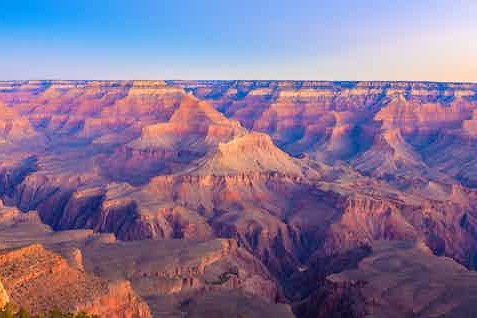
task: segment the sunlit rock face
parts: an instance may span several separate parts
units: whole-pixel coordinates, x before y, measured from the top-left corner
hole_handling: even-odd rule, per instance
[[[124,242],[117,240],[112,234],[97,234],[90,230],[53,231],[40,220],[37,211],[25,213],[13,207],[1,206],[0,213],[0,278],[5,284],[1,291],[2,306],[9,302],[18,307],[23,307],[34,313],[45,313],[53,308],[74,312],[81,311],[106,317],[175,317],[179,314],[207,310],[200,305],[204,297],[213,307],[220,306],[222,315],[232,312],[234,316],[250,310],[249,305],[253,305],[252,316],[276,312],[281,317],[293,317],[291,307],[285,303],[279,285],[264,265],[245,248],[232,239],[215,239],[211,237],[197,237],[195,223],[182,240],[145,240]],[[186,308],[181,307],[187,302]]]
[[[9,296],[8,295],[2,283],[0,283],[0,308],[2,308],[10,302]]]
[[[290,280],[303,272],[314,279],[332,273],[338,261],[357,263],[356,251],[368,248],[377,240],[405,240],[422,242],[436,255],[449,257],[472,270],[477,265],[477,84],[399,82],[235,81],[18,81],[0,83],[0,196],[9,208],[16,207],[56,231],[88,231],[89,235],[109,233],[144,253],[160,240],[166,250],[171,249],[170,240],[205,243],[183,247],[186,254],[196,249],[218,262],[205,264],[225,273],[231,258],[242,271],[222,285],[232,295],[250,293],[267,302],[285,301],[298,302],[309,296]],[[158,272],[179,271],[170,285],[158,278],[156,288],[161,294],[148,294],[151,287],[140,279],[131,281],[133,288],[146,298],[154,313],[166,296],[210,288],[204,281],[211,279],[205,271],[189,276],[173,261]],[[218,242],[229,242],[238,252],[206,252]],[[180,308],[199,311],[211,299],[203,297]],[[338,301],[342,295],[362,291],[340,287],[330,301]],[[158,265],[153,258],[136,275],[155,276],[149,267]],[[86,270],[111,278],[107,268],[85,266]],[[18,223],[19,218],[4,214],[4,222]],[[97,257],[96,252],[83,248],[81,256]],[[311,264],[329,264],[330,271],[318,269]],[[306,290],[320,292],[312,281]],[[118,251],[133,248],[116,243]],[[318,305],[320,298],[307,303]],[[109,248],[100,248],[106,256]]]
[[[151,317],[148,306],[137,298],[129,283],[125,282],[112,284],[101,278],[86,274],[79,270],[71,267],[64,258],[46,249],[42,245],[36,244],[0,253],[1,278],[4,283],[13,303],[18,306],[22,306],[30,312],[37,314],[45,314],[53,307],[65,312],[77,312],[82,311],[104,317]]]

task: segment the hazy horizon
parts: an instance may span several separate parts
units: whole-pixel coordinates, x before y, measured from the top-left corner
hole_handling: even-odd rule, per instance
[[[185,82],[206,82],[210,81],[219,82],[232,82],[236,81],[241,82],[253,81],[260,82],[320,82],[327,83],[325,82],[340,83],[355,83],[364,82],[381,83],[385,82],[394,83],[426,83],[449,84],[475,84],[477,81],[461,81],[417,80],[347,80],[307,79],[252,79],[248,78],[242,79],[196,79],[198,78],[185,79],[149,78],[151,79],[133,78],[126,79],[122,78],[112,79],[90,78],[76,78],[72,79],[64,78],[25,78],[21,79],[0,79],[0,82],[11,82],[34,81],[53,82],[57,81],[76,82],[86,81],[89,82],[126,81],[148,81]]]
[[[191,0],[178,2],[174,1],[83,1],[33,0],[26,3],[10,1],[0,4],[0,40],[4,48],[0,53],[0,80],[50,79],[93,79],[116,80],[138,79],[223,80],[291,80],[477,82],[477,42],[472,40],[477,37],[477,3],[472,1],[414,1],[400,0],[390,3],[379,1],[364,1],[358,5],[350,0],[332,1],[229,1],[207,0],[199,3]]]

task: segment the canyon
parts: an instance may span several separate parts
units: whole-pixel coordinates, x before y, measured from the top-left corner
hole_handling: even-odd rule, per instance
[[[0,81],[0,203],[0,305],[10,301],[37,314],[55,306],[67,311],[85,311],[107,317],[265,317],[391,317],[470,317],[474,312],[472,294],[477,282],[474,272],[477,266],[477,83],[390,82],[254,81],[59,81]],[[45,293],[42,284],[56,284],[58,290]]]

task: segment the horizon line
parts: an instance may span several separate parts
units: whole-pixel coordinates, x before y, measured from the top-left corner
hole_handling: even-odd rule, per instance
[[[433,80],[359,80],[340,80],[308,79],[159,79],[161,78],[153,79],[62,79],[58,78],[52,79],[43,79],[34,78],[30,79],[0,79],[0,82],[25,82],[29,81],[50,82],[60,81],[67,82],[104,82],[119,81],[123,82],[132,81],[145,81],[143,82],[152,81],[179,82],[258,82],[306,82],[339,83],[358,83],[362,82],[383,83],[424,83],[447,84],[477,84],[477,80],[473,81]]]

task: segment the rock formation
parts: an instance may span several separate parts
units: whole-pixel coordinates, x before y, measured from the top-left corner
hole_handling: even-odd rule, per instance
[[[367,316],[380,317],[403,317],[409,315],[416,317],[435,317],[439,316],[460,317],[470,317],[476,314],[475,304],[477,277],[476,273],[468,270],[452,260],[444,257],[436,257],[424,244],[405,242],[375,242],[373,248],[373,253],[360,262],[357,269],[331,275],[327,279],[335,286],[355,286],[361,299],[354,299],[353,306],[361,306]]]
[[[106,317],[148,317],[152,311],[153,316],[175,316],[194,310],[196,306],[183,306],[184,302],[199,301],[201,296],[218,293],[231,293],[226,307],[217,299],[215,305],[222,304],[222,315],[235,308],[234,301],[241,299],[249,300],[264,311],[270,310],[284,313],[286,317],[291,315],[290,307],[276,302],[284,299],[281,290],[274,278],[260,261],[234,240],[209,239],[205,241],[175,240],[121,242],[107,235],[98,235],[89,230],[62,231],[54,232],[40,221],[36,212],[24,213],[15,208],[5,207],[0,210],[0,266],[0,280],[5,282],[6,289],[2,296],[4,301],[11,299],[15,305],[24,307],[34,313],[41,313],[54,308],[75,312],[83,311]],[[44,289],[52,283],[56,287]],[[245,303],[242,310],[248,310]]]
[[[264,81],[0,81],[0,196],[7,207],[0,208],[0,249],[20,248],[33,243],[41,243],[47,251],[58,253],[71,269],[117,281],[128,280],[135,291],[149,303],[153,313],[160,313],[162,304],[168,313],[203,312],[202,304],[209,303],[210,297],[198,298],[197,291],[223,292],[245,301],[251,294],[260,298],[257,309],[265,303],[305,301],[302,308],[325,306],[324,316],[335,308],[363,313],[354,303],[340,303],[346,296],[363,294],[362,286],[346,282],[332,292],[303,285],[305,276],[319,285],[334,286],[325,276],[343,268],[340,263],[357,264],[359,255],[377,240],[412,240],[422,242],[436,255],[449,257],[470,269],[475,269],[477,252],[477,148],[476,144],[477,85],[462,83]],[[130,253],[119,271],[102,264],[112,264],[123,253]],[[317,264],[329,264],[329,270],[308,271]],[[153,246],[163,246],[159,254]],[[175,255],[174,248],[184,254]]]
[[[9,297],[6,290],[5,289],[2,283],[0,281],[0,308],[4,308],[5,304],[6,306],[10,301]]]
[[[65,312],[78,312],[83,311],[103,317],[151,317],[147,305],[137,298],[127,282],[111,284],[103,279],[82,272],[69,266],[65,259],[39,245],[30,245],[19,249],[1,251],[0,256],[0,278],[3,282],[12,302],[16,305],[23,307],[33,314],[47,313],[53,307]]]

